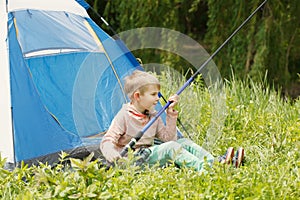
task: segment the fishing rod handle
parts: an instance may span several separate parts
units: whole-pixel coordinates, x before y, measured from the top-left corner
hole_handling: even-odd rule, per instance
[[[125,145],[125,146],[120,153],[121,157],[123,157],[127,154],[129,149],[132,149],[139,139],[143,136],[144,132],[140,131],[136,134],[136,136],[132,138],[131,138],[130,142]]]
[[[129,149],[133,148],[133,147],[136,143],[137,142],[136,138],[137,136],[133,138],[132,138],[128,144],[124,147],[120,153],[121,158],[122,157],[126,156],[126,153],[127,155]],[[115,164],[114,162],[109,162],[106,167],[105,169],[108,170],[116,165]],[[139,134],[140,136],[140,133]]]
[[[136,144],[137,140],[134,138],[132,138],[128,144],[124,147],[120,153],[121,157],[123,157],[127,154],[129,149],[132,149],[135,144]]]

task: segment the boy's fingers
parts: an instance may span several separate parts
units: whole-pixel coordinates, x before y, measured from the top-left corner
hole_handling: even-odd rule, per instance
[[[112,163],[113,162],[119,159],[121,156],[118,152],[113,152],[111,151],[106,154],[108,155],[106,159],[110,162]]]
[[[179,96],[175,94],[176,95],[172,95],[169,99],[170,102],[178,102],[179,98]]]

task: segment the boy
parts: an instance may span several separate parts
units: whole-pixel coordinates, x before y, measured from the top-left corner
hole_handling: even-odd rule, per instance
[[[120,158],[120,152],[129,141],[133,137],[143,128],[156,113],[154,109],[159,100],[158,94],[160,90],[160,84],[157,78],[146,72],[136,70],[129,76],[125,78],[125,91],[130,99],[130,103],[124,105],[112,121],[111,125],[102,140],[100,146],[101,152],[108,162],[113,162]],[[215,158],[208,152],[193,142],[185,138],[177,139],[176,121],[178,115],[178,111],[174,110],[174,106],[178,103],[179,97],[178,95],[172,95],[168,100],[172,102],[166,111],[166,126],[160,117],[152,124],[135,146],[135,150],[137,151],[141,148],[148,148],[152,151],[147,161],[150,166],[159,162],[160,165],[164,165],[171,161],[180,166],[184,165],[192,168],[198,171],[203,171],[205,161],[211,165]],[[233,148],[229,148],[223,159],[222,156],[220,162],[230,163],[234,155]],[[165,142],[159,145],[153,145],[155,137]]]

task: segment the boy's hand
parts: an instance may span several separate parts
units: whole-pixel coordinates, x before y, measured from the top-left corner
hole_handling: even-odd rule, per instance
[[[176,116],[178,115],[178,111],[174,110],[174,108],[177,104],[179,100],[179,96],[177,94],[173,94],[175,95],[170,96],[168,100],[169,101],[172,103],[170,104],[167,110],[167,113],[171,115]]]
[[[114,144],[110,142],[106,142],[104,145],[104,148],[102,149],[102,153],[105,158],[108,162],[112,163],[120,158],[121,158],[121,156],[119,152],[114,149]]]

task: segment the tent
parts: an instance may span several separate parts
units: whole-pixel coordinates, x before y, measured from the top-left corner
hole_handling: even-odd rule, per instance
[[[62,150],[72,155],[86,155],[93,151],[97,151],[101,137],[101,133],[107,130],[113,117],[121,107],[128,100],[123,91],[123,78],[136,69],[141,68],[135,58],[118,39],[114,39],[102,30],[88,15],[84,7],[74,0],[0,0],[0,25],[1,29],[0,36],[0,150],[1,158],[7,158],[6,162],[11,165],[16,166],[23,161],[28,164],[33,164],[39,162],[56,163]]]

